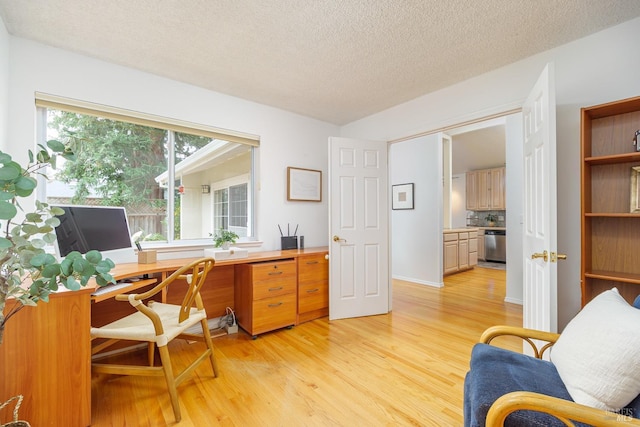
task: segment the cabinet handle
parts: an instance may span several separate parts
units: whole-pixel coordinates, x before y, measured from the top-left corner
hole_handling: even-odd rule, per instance
[[[307,290],[307,293],[314,293],[319,291],[319,288],[315,288],[317,289]]]
[[[283,289],[283,287],[281,286],[279,287],[269,288],[269,290],[268,288],[269,292],[274,291],[278,291]]]
[[[318,261],[316,260],[312,260],[314,261],[308,261],[305,263],[309,265],[314,264],[318,264]]]
[[[268,275],[278,275],[283,274],[283,271],[277,271],[273,272],[269,272]]]
[[[281,306],[284,303],[280,302],[278,303],[273,303],[268,305],[268,307],[273,307],[273,308]]]

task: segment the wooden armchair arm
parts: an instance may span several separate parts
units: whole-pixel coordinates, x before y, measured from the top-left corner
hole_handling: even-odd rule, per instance
[[[520,327],[502,325],[498,325],[489,328],[481,335],[480,342],[482,343],[489,344],[495,338],[501,336],[514,336],[519,337],[530,344],[534,352],[536,358],[541,358],[545,351],[552,346],[556,342],[560,335],[560,334],[548,332],[532,329],[528,329]],[[531,340],[538,340],[546,342],[548,343],[540,348]]]
[[[640,419],[632,418],[630,414],[612,412],[589,407],[570,401],[532,392],[516,391],[504,395],[497,399],[489,409],[486,420],[486,427],[503,426],[507,416],[516,410],[531,410],[549,414],[557,418],[568,426],[573,426],[573,421],[604,427],[640,426]]]

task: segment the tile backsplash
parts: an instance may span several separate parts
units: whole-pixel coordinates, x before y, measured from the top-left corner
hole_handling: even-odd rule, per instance
[[[506,211],[502,210],[497,210],[493,211],[467,211],[467,226],[472,226],[487,227],[491,226],[500,227],[506,227]],[[489,223],[493,222],[493,224]]]

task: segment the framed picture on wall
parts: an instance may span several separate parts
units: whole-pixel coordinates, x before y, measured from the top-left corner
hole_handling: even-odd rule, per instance
[[[318,170],[302,169],[304,168],[287,167],[287,200],[292,201],[311,201],[320,202],[322,199],[322,172]]]
[[[399,210],[414,209],[414,183],[407,183],[405,184],[392,185],[392,210]]]

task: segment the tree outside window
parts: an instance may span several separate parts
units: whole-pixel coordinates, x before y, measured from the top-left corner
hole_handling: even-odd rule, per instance
[[[167,241],[206,238],[217,230],[236,224],[243,224],[246,237],[250,218],[249,201],[252,147],[247,145],[109,119],[59,110],[47,109],[47,138],[72,143],[79,161],[58,165],[58,172],[47,185],[47,202],[51,204],[68,204],[122,206],[126,208],[132,233],[140,231],[149,239]],[[216,195],[201,191],[204,184],[215,188],[217,184],[241,176],[245,178],[245,183],[228,189],[227,199],[232,201],[222,209],[217,206]],[[217,211],[225,211],[226,220],[217,218]],[[169,195],[171,179],[175,183],[173,195]],[[173,156],[175,167],[169,170],[170,156]],[[169,224],[173,224],[173,233],[168,233]]]

